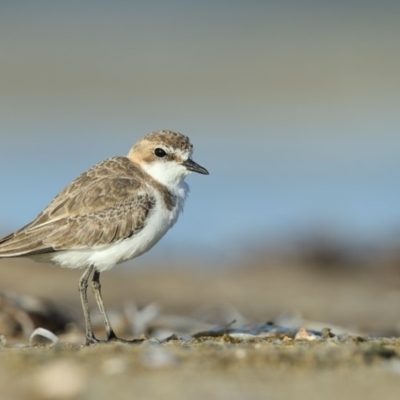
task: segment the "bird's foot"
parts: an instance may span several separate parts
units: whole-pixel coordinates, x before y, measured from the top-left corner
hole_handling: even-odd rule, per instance
[[[100,343],[103,343],[107,341],[98,339],[92,334],[90,335],[91,334],[87,335],[86,336],[85,346],[88,346]]]
[[[143,341],[143,339],[132,339],[130,340],[124,339],[117,337],[113,330],[108,334],[106,342],[117,342],[121,343],[130,344],[142,343]]]

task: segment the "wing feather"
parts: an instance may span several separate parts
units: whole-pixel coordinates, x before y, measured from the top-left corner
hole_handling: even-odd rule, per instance
[[[139,232],[145,225],[146,217],[155,205],[155,199],[145,189],[142,178],[143,174],[139,168],[128,159],[124,157],[115,157],[98,164],[80,176],[62,191],[34,221],[12,234],[0,240],[0,257],[12,257],[33,255],[68,249],[92,248],[106,245],[111,242],[124,240]]]

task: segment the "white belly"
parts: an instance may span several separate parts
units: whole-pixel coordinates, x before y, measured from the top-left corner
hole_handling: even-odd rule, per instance
[[[179,192],[176,206],[170,211],[166,210],[162,205],[161,199],[157,199],[156,205],[148,216],[148,220],[142,230],[130,238],[122,241],[95,248],[82,249],[61,251],[44,256],[34,257],[38,260],[49,261],[68,268],[84,268],[93,264],[98,271],[110,269],[117,264],[136,257],[146,252],[152,248],[176,222],[179,214],[182,210],[187,191],[186,188],[182,188]]]

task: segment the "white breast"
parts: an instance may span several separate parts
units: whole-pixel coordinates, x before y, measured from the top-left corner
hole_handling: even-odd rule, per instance
[[[156,199],[156,204],[148,216],[148,219],[143,229],[129,239],[95,248],[87,249],[69,250],[52,253],[50,261],[64,267],[73,268],[84,268],[93,264],[98,271],[103,271],[111,268],[117,264],[136,257],[146,252],[152,248],[176,222],[180,213],[183,209],[184,204],[188,191],[188,187],[186,183],[182,183],[173,193],[177,198],[177,205],[171,210],[167,210],[163,204],[163,200],[157,191],[153,191]]]

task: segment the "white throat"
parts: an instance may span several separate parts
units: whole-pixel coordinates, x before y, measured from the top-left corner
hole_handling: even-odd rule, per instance
[[[184,166],[172,161],[167,162],[153,162],[149,163],[143,162],[140,165],[144,170],[147,173],[154,179],[160,183],[170,188],[175,188],[178,186],[180,186],[186,176],[191,172]]]

